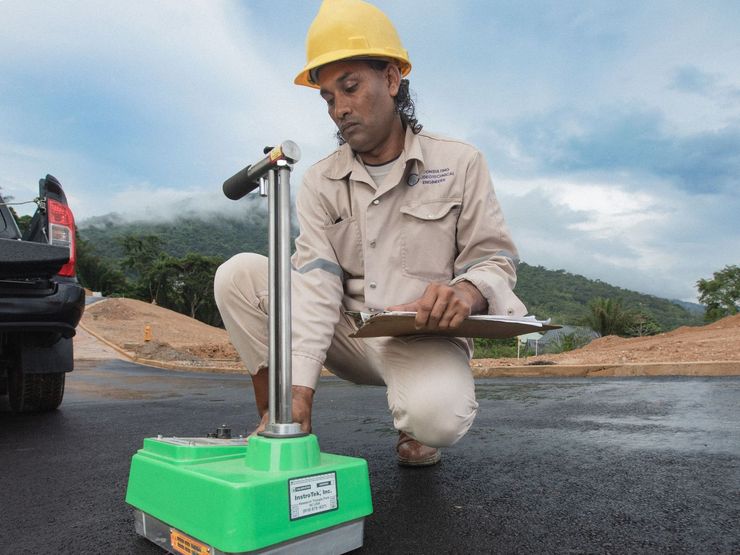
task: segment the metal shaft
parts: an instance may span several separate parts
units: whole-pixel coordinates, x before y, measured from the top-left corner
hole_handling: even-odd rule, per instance
[[[268,327],[269,345],[268,398],[269,422],[261,434],[270,437],[294,437],[307,434],[301,432],[300,424],[292,422],[291,313],[290,221],[290,164],[297,162],[301,155],[298,145],[291,141],[285,141],[276,147],[266,147],[264,151],[267,156],[255,164],[248,166],[224,182],[223,189],[226,196],[233,200],[237,200],[259,186],[261,196],[268,196],[269,266],[269,304]]]
[[[269,423],[263,435],[278,437],[302,435],[298,424],[294,423],[292,418],[291,313],[290,222],[290,169],[284,162],[268,172],[269,244],[269,339],[270,346],[269,359]]]
[[[277,423],[292,423],[292,369],[291,360],[292,356],[291,301],[290,231],[290,170],[284,166],[278,168],[278,191],[276,204],[279,212],[278,225],[278,259],[280,263],[279,274],[280,303],[278,309],[280,314],[279,339],[277,346],[280,351],[279,381],[278,394],[279,406]]]
[[[268,175],[269,231],[269,315],[270,359],[269,363],[270,391],[270,424],[292,424],[292,402],[291,389],[292,383],[291,360],[291,317],[289,227],[290,194],[289,187],[289,169],[281,168],[277,170],[271,170]]]
[[[279,342],[280,334],[280,294],[279,281],[280,263],[278,255],[279,225],[278,219],[279,211],[277,193],[276,171],[270,171],[267,176],[268,186],[268,241],[269,249],[268,253],[269,267],[269,312],[268,316],[269,336],[269,423],[271,427],[278,422],[278,406],[282,403],[278,402],[279,377],[277,369],[281,367],[281,351],[276,348]]]

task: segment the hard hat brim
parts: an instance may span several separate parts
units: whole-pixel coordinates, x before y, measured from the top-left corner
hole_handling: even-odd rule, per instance
[[[294,79],[294,84],[312,88],[319,89],[319,85],[311,80],[311,72],[325,65],[335,62],[353,59],[380,59],[397,63],[403,77],[407,76],[410,72],[412,66],[408,59],[408,55],[405,51],[397,56],[389,55],[388,50],[384,48],[380,49],[344,50],[334,51],[318,57],[312,60],[303,69]]]

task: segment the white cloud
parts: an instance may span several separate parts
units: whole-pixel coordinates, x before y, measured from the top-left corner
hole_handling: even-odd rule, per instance
[[[104,215],[113,212],[125,221],[134,222],[138,221],[155,222],[171,221],[184,216],[205,219],[223,218],[234,219],[248,219],[253,211],[265,212],[268,203],[255,192],[237,202],[229,200],[220,191],[206,191],[194,189],[178,189],[167,187],[153,187],[145,182],[128,188],[113,195],[111,202],[113,209],[99,215]],[[82,226],[87,225],[87,221],[81,221]]]
[[[635,229],[636,226],[645,222],[654,222],[665,217],[657,199],[646,193],[624,190],[614,186],[595,184],[577,184],[569,183],[557,188],[553,197],[556,202],[572,210],[587,213],[587,220],[570,225],[570,229],[587,232],[598,238],[616,238],[623,237],[626,230]]]
[[[541,178],[532,180],[498,179],[497,192],[522,258],[526,262],[552,268],[561,268],[632,289],[667,297],[688,300],[696,300],[695,280],[740,259],[736,218],[733,214],[740,213],[740,200],[734,195],[696,195],[674,190],[669,183],[654,181],[643,184],[643,190],[635,192],[633,184]]]
[[[6,160],[23,150],[42,151],[46,154],[24,164],[35,169],[23,172],[20,181],[33,183],[37,173],[64,173],[69,165],[75,169],[63,181],[71,195],[80,199],[77,207],[82,217],[105,213],[115,192],[129,191],[145,180],[152,187],[218,190],[223,179],[260,157],[263,146],[290,138],[302,144],[305,166],[332,148],[332,126],[315,92],[291,86],[286,78],[296,69],[275,63],[272,33],[260,28],[251,5],[226,2],[134,2],[103,4],[87,1],[46,3],[9,0],[0,4],[7,31],[0,40],[0,69],[15,80],[14,91],[21,105],[34,92],[39,99],[25,109],[7,104],[0,108],[0,122],[8,123],[0,134]],[[294,50],[299,64],[302,57],[300,40],[285,46]],[[44,89],[22,91],[43,77]],[[59,112],[60,97],[72,108],[67,114]],[[17,157],[15,167],[24,165]]]

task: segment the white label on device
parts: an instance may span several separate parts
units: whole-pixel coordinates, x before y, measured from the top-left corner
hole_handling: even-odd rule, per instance
[[[334,510],[338,508],[336,481],[336,472],[303,477],[289,480],[290,512],[290,519],[294,520],[309,516]]]

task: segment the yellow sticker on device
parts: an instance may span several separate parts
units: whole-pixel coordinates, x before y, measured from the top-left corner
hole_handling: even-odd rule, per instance
[[[183,555],[212,555],[210,548],[206,545],[188,536],[173,528],[170,528],[170,544],[175,551]]]
[[[270,151],[269,156],[271,161],[274,162],[282,158],[283,154],[281,146],[276,146]]]

